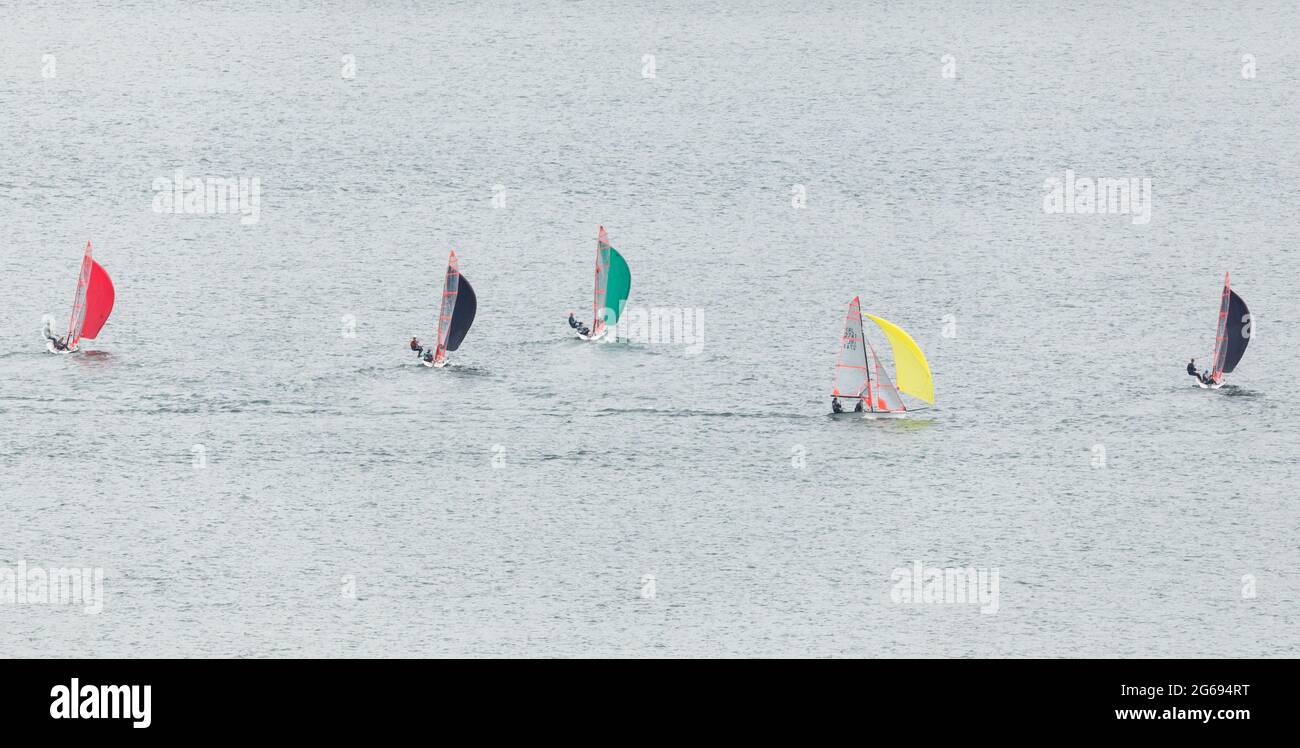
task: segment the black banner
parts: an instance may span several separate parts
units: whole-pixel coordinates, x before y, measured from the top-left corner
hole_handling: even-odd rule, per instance
[[[493,729],[615,722],[634,730],[691,722],[746,734],[781,727],[876,729],[890,727],[917,734],[1048,735],[1041,730],[1158,734],[1212,731],[1217,734],[1286,726],[1292,713],[1294,661],[1028,661],[909,661],[505,661],[86,660],[7,662],[0,697],[4,723],[50,735],[115,732],[206,736],[281,733],[330,736],[392,728],[487,727]]]

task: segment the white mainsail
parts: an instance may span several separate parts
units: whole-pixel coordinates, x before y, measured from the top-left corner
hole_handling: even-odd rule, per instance
[[[846,398],[869,398],[870,378],[866,355],[866,343],[863,333],[863,324],[859,298],[855,297],[850,303],[845,317],[839,353],[836,365],[832,396]]]

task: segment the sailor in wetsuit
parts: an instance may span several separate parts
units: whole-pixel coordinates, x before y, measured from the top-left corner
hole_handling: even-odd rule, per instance
[[[856,405],[855,404],[854,412],[863,412],[864,408],[862,399],[859,399]]]
[[[837,414],[843,412],[842,406],[838,398],[833,396],[832,401],[832,412]]]
[[[1212,374],[1209,372],[1198,372],[1193,357],[1187,366],[1187,373],[1197,378],[1200,383],[1207,385],[1212,384],[1213,380]]]
[[[415,336],[413,336],[410,342],[410,346],[411,350],[417,353],[417,357],[421,356],[423,352],[423,348]]]
[[[424,362],[432,363],[434,358],[434,352],[431,348],[424,353],[423,358]]]
[[[590,330],[584,325],[576,319],[572,311],[569,313],[569,323],[572,328],[585,337],[590,335]]]
[[[43,328],[43,334],[53,345],[55,351],[63,351],[69,348],[62,338],[57,337],[53,334],[49,320],[47,319]]]

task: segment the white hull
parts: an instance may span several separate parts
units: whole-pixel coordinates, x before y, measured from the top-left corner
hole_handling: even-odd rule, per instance
[[[1199,381],[1193,383],[1198,387],[1202,389],[1213,389],[1217,390],[1223,387],[1223,383],[1211,383],[1209,386]]]
[[[895,412],[885,411],[860,411],[846,410],[839,413],[831,412],[831,416],[838,419],[857,418],[868,420],[890,420],[907,418],[909,414],[907,411],[899,411]]]
[[[578,339],[586,341],[594,341],[603,339],[607,335],[608,329],[607,327],[599,332],[591,335],[584,335],[575,332],[575,335]]]

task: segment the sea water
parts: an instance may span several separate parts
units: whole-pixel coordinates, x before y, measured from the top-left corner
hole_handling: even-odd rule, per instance
[[[1296,366],[1300,156],[1293,4],[1152,3],[1120,12],[1103,4],[906,5],[815,2],[435,4],[99,4],[9,5],[0,32],[0,502],[0,568],[41,574],[45,592],[0,597],[1,654],[16,656],[1294,656],[1300,654]],[[934,371],[937,406],[899,421],[828,417],[841,320],[853,296],[915,337]],[[567,313],[590,319],[596,227],[603,225],[632,270],[631,313],[645,316],[647,332],[626,344],[588,344],[572,338]],[[117,305],[102,334],[76,356],[49,356],[39,335],[44,314],[64,329],[86,240],[116,283]],[[433,339],[443,272],[451,249],[478,293],[478,318],[446,370],[419,367],[406,342]],[[1256,316],[1256,337],[1223,391],[1193,388],[1185,363],[1208,364],[1225,270]],[[1129,212],[1044,209],[1067,169],[1077,179],[1149,180],[1149,221]],[[99,611],[69,585],[88,569],[103,573]]]

